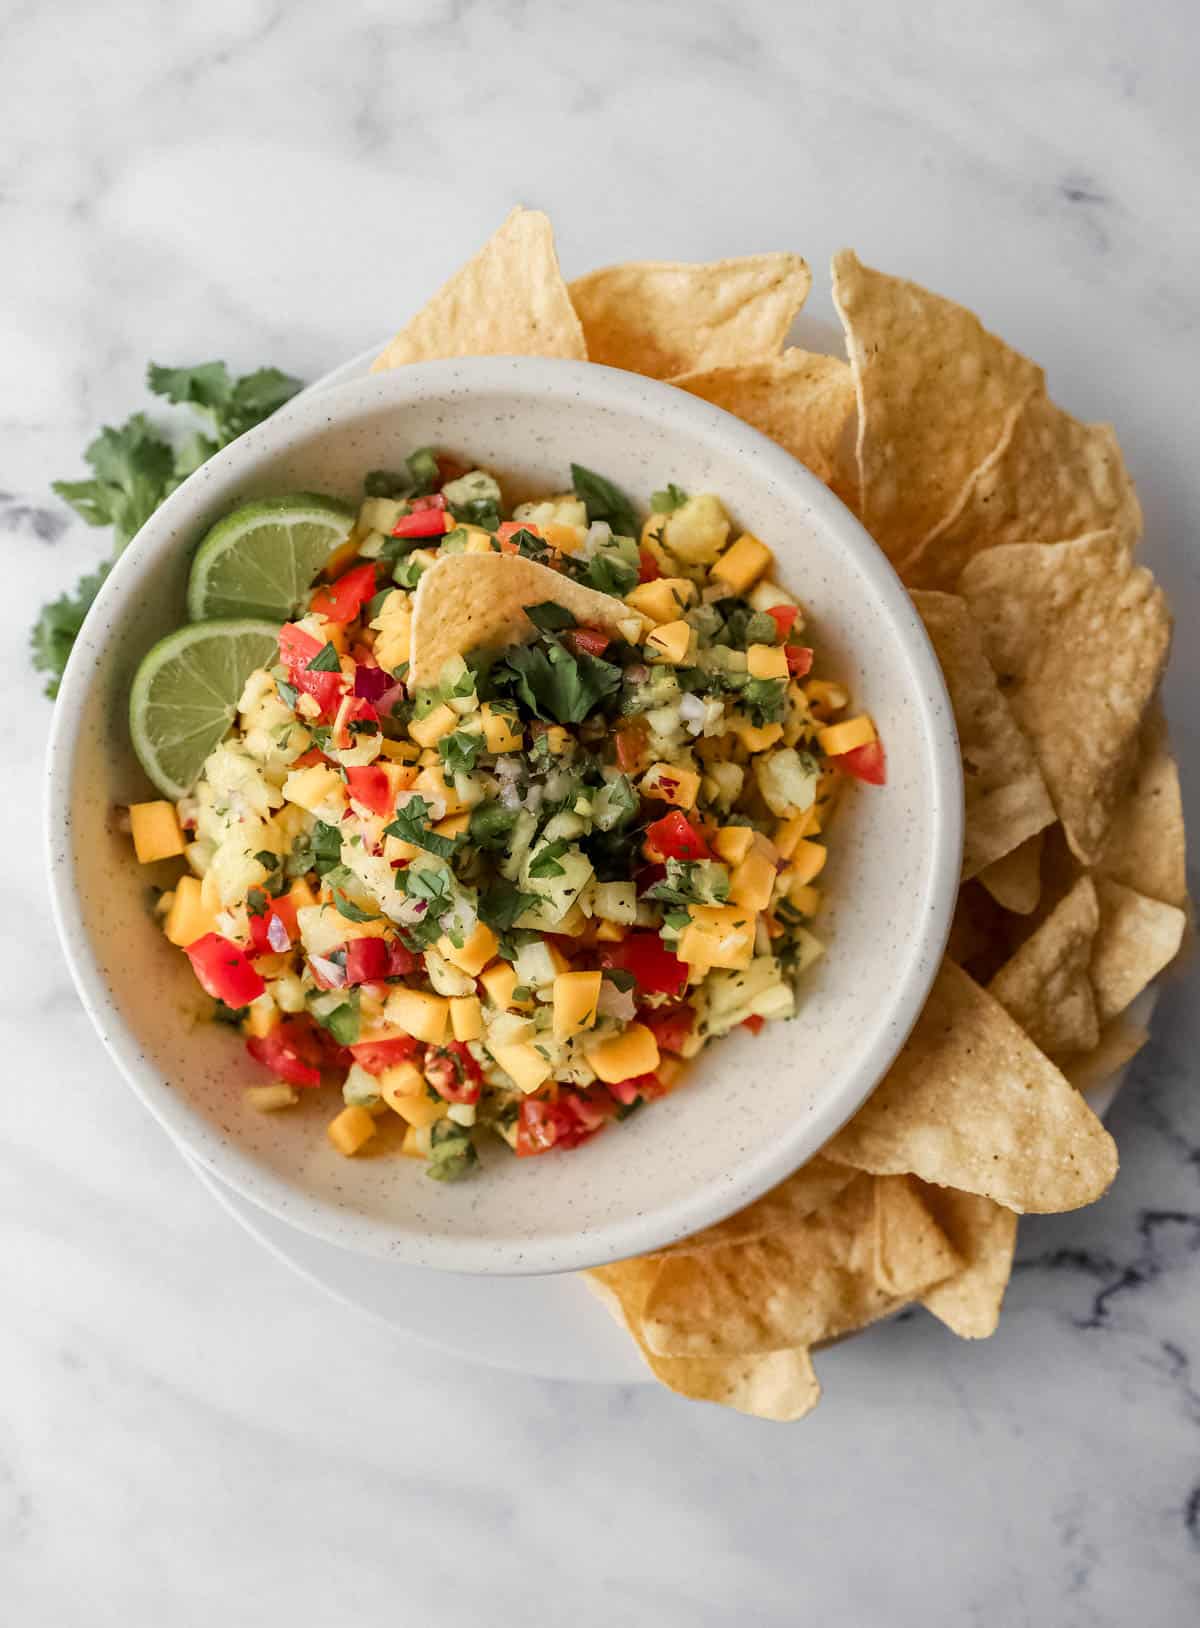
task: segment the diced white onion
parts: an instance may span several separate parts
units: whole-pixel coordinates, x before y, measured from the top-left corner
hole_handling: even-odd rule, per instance
[[[678,706],[679,716],[692,736],[698,736],[703,729],[707,710],[704,702],[700,697],[686,692],[681,698]]]
[[[596,521],[589,525],[584,541],[582,551],[586,557],[591,558],[598,548],[608,543],[613,535],[611,527],[606,521]]]
[[[325,984],[337,988],[346,987],[346,973],[345,968],[326,958],[314,955],[309,957],[311,966]]]
[[[600,1015],[610,1017],[622,1022],[630,1022],[635,1016],[636,1008],[633,990],[620,991],[609,979],[602,980],[597,1006],[597,1010]]]

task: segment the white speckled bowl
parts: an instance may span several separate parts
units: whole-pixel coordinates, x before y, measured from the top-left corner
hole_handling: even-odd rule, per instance
[[[268,1212],[339,1245],[410,1263],[477,1273],[537,1273],[575,1269],[650,1250],[737,1210],[799,1166],[854,1112],[887,1068],[920,1011],[947,937],[960,863],[962,788],[956,738],[945,688],[922,626],[884,556],[845,508],[815,477],[763,437],[720,410],[656,382],[594,365],[502,358],[424,364],[302,397],[195,473],[147,524],[108,579],[73,653],[57,706],[49,756],[48,831],[55,913],[75,981],[104,1043],[146,1105],[191,1155]],[[824,671],[841,676],[876,719],[888,750],[888,786],[849,792],[831,833],[821,929],[829,954],[804,980],[798,1020],[728,1037],[706,1051],[685,1088],[572,1154],[518,1162],[498,1147],[476,1179],[450,1187],[427,1180],[419,1163],[394,1157],[342,1159],[322,1135],[332,1107],[327,1093],[309,1093],[300,1108],[262,1116],[243,1106],[241,1087],[256,1075],[235,1032],[195,1020],[203,1006],[185,959],[168,947],[147,908],[151,881],[168,882],[174,867],[139,868],[110,810],[148,793],[127,738],[126,707],[131,675],[148,645],[182,621],[189,550],[215,518],[245,498],[303,488],[357,498],[364,475],[429,442],[502,472],[509,492],[562,489],[576,458],[641,498],[667,481],[721,493],[738,521],[776,549],[783,581],[805,600]]]

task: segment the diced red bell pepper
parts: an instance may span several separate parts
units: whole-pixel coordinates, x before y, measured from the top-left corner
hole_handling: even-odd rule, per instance
[[[695,1020],[695,1010],[685,1002],[675,1005],[646,1009],[639,1012],[639,1021],[653,1032],[661,1052],[680,1054],[692,1030]]]
[[[412,1037],[404,1035],[382,1040],[354,1042],[350,1045],[349,1050],[354,1060],[367,1072],[377,1075],[398,1064],[413,1060],[420,1049],[420,1043]]]
[[[682,811],[674,809],[647,827],[644,839],[644,851],[647,857],[659,861],[670,859],[681,861],[696,861],[710,857],[710,850],[701,831],[689,821]]]
[[[654,555],[648,548],[642,547],[639,551],[639,581],[643,583],[659,579],[662,575],[661,569]]]
[[[252,956],[280,953],[295,944],[299,936],[295,901],[284,895],[270,901],[268,908],[260,914],[250,914],[249,921],[252,944]],[[271,924],[274,919],[280,922],[289,942],[281,948],[271,942],[272,935]],[[278,929],[274,935],[278,938]]]
[[[802,677],[807,675],[811,670],[814,658],[814,650],[809,647],[787,645],[784,652],[787,663],[789,675],[795,677]]]
[[[661,993],[679,996],[686,987],[689,967],[664,946],[658,933],[651,930],[631,931],[621,943],[603,945],[599,950],[601,966],[628,971],[634,978],[641,994]]]
[[[886,758],[882,742],[875,740],[846,752],[832,757],[828,760],[840,771],[868,784],[881,785],[886,784]]]
[[[185,950],[197,979],[208,994],[234,1008],[241,1008],[260,996],[265,990],[265,981],[252,965],[246,954],[238,945],[216,933],[208,933],[187,946]]]
[[[376,937],[363,937],[349,940],[345,946],[346,958],[345,962],[346,980],[348,987],[383,979],[388,976],[389,956],[389,946],[384,939]]]
[[[353,568],[329,584],[320,586],[311,602],[310,609],[334,622],[344,624],[353,621],[359,614],[363,605],[372,598],[376,590],[376,570],[373,562],[366,562]]]
[[[389,941],[389,961],[387,977],[391,979],[404,978],[419,970],[423,970],[424,966],[423,956],[412,951],[398,939]]]
[[[289,764],[290,769],[299,769],[326,762],[323,752],[312,746]]]
[[[392,535],[399,538],[414,539],[441,536],[454,528],[454,520],[444,509],[427,508],[414,511],[400,518],[392,528]]]
[[[599,630],[587,627],[576,627],[563,634],[563,640],[576,655],[583,654],[599,657],[603,655],[610,642],[609,636]]]
[[[579,1133],[578,1140],[582,1140],[599,1130],[616,1115],[618,1104],[603,1085],[595,1085],[585,1091],[563,1090],[559,1093],[558,1103],[575,1121]]]
[[[482,1070],[465,1042],[453,1041],[443,1046],[429,1048],[426,1053],[423,1068],[425,1078],[443,1100],[455,1103],[471,1104],[479,1101],[482,1085]]]
[[[577,1145],[583,1135],[577,1118],[562,1101],[551,1102],[538,1097],[525,1097],[520,1104],[515,1149],[518,1157],[538,1156],[555,1148],[568,1148]]]
[[[743,1020],[741,1026],[747,1029],[752,1033],[756,1035],[760,1033],[765,1024],[765,1020],[761,1015],[753,1014]]]
[[[309,695],[317,702],[323,717],[331,718],[335,715],[345,690],[346,680],[340,671],[313,670],[303,667],[292,670],[292,681],[300,691]]]
[[[286,624],[280,629],[279,638],[280,660],[286,666],[293,669],[303,669],[322,650],[322,642],[295,624]]]
[[[443,493],[439,491],[428,495],[415,497],[410,500],[409,507],[412,512],[418,512],[428,510],[446,510],[446,499]]]
[[[645,754],[648,730],[644,720],[639,717],[623,723],[616,728],[614,736],[617,764],[621,771],[628,774],[636,773],[641,766]]]
[[[383,768],[376,764],[346,768],[347,784],[350,796],[373,814],[385,816],[393,812],[394,796],[389,778]]]
[[[767,613],[776,623],[778,639],[785,641],[792,630],[799,613],[799,607],[794,605],[782,604],[768,608]]]
[[[279,1078],[295,1086],[314,1087],[321,1085],[321,1064],[327,1060],[319,1036],[305,1019],[293,1018],[281,1022],[265,1036],[248,1038],[247,1049],[250,1055]]]

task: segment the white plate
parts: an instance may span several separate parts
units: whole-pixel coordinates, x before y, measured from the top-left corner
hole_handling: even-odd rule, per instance
[[[354,1305],[414,1339],[455,1356],[531,1376],[602,1383],[650,1383],[650,1376],[631,1343],[579,1277],[483,1278],[403,1266],[344,1250],[292,1227],[246,1200],[189,1159],[188,1163],[225,1209],[275,1256],[343,1302]],[[314,391],[364,374],[379,348],[374,348],[315,382]],[[1122,1082],[1124,1071],[1089,1097],[1098,1111],[1106,1113]],[[1148,991],[1130,1015],[1148,1023],[1154,993]]]

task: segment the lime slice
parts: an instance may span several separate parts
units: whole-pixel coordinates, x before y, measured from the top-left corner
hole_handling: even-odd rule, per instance
[[[130,729],[134,748],[146,773],[160,791],[175,801],[188,793],[198,777],[206,757],[227,733],[235,717],[237,701],[251,672],[272,662],[277,651],[278,626],[257,620],[228,620],[191,624],[161,639],[144,657],[133,680],[130,696]]]
[[[302,493],[244,504],[217,523],[204,538],[192,562],[188,587],[188,615],[194,621],[236,617],[263,617],[283,621],[300,611],[315,578],[337,548],[345,542],[355,519],[355,509],[339,501],[319,494]]]

